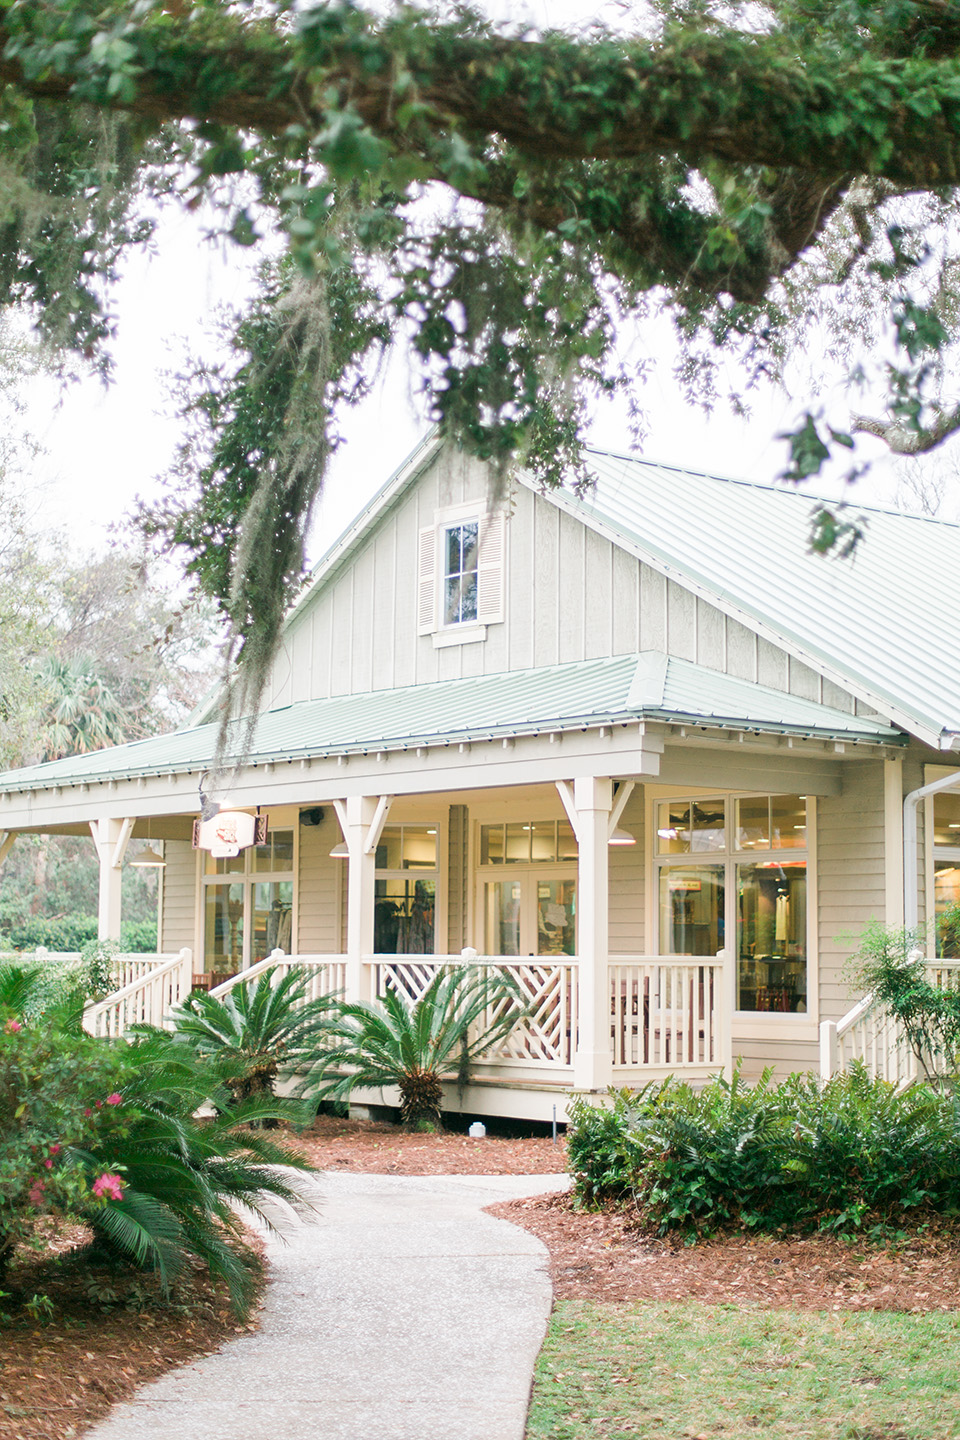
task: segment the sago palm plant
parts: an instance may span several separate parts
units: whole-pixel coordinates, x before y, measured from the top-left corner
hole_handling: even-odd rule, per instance
[[[116,1184],[104,1207],[94,1209],[88,1216],[100,1244],[139,1264],[155,1270],[166,1289],[190,1255],[204,1260],[211,1273],[226,1280],[235,1307],[242,1312],[252,1293],[252,1277],[243,1259],[240,1206],[272,1228],[282,1205],[302,1209],[307,1203],[290,1169],[309,1172],[312,1167],[300,1156],[251,1127],[271,1119],[291,1118],[298,1105],[263,1093],[230,1107],[216,1084],[217,1064],[200,1060],[193,1051],[164,1033],[154,1033],[124,1046],[129,1075],[114,1098],[116,1125],[83,1155],[92,1172]],[[224,1108],[215,1118],[196,1118],[210,1099]]]
[[[379,1003],[342,1003],[334,1030],[337,1042],[323,1058],[324,1075],[319,1084],[310,1076],[305,1087],[318,1099],[347,1100],[354,1090],[397,1087],[401,1098],[401,1118],[406,1125],[440,1121],[444,1079],[466,1083],[472,1063],[503,1041],[524,1014],[522,991],[509,974],[461,966],[436,975],[418,1001],[412,1002],[390,989]]]
[[[273,1094],[277,1080],[314,1066],[325,1049],[337,1001],[331,995],[308,999],[309,976],[293,969],[278,978],[277,967],[271,967],[253,981],[239,983],[221,999],[204,992],[195,992],[171,1014],[176,1034],[200,1056],[218,1061],[235,1104],[263,1093]]]

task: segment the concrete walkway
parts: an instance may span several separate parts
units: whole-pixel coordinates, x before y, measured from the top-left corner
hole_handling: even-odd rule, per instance
[[[146,1386],[89,1433],[85,1440],[522,1440],[533,1367],[552,1302],[544,1247],[530,1233],[480,1212],[486,1204],[564,1188],[566,1176],[420,1178],[323,1173],[312,1182],[321,1208],[316,1218],[291,1223],[284,1242],[269,1240],[270,1280],[261,1329]]]

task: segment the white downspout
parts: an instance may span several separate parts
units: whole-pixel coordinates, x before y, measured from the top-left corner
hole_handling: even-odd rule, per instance
[[[960,784],[960,770],[909,792],[903,802],[904,827],[903,846],[904,880],[904,925],[907,930],[917,927],[919,921],[919,904],[917,870],[918,864],[917,809],[920,801],[927,797]]]

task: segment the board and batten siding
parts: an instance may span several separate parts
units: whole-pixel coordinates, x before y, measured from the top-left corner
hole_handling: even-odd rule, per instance
[[[820,980],[820,1019],[840,1019],[858,997],[844,977],[848,959],[856,951],[861,930],[872,920],[886,922],[884,795],[884,759],[845,765],[843,789],[839,796],[820,797],[817,808],[818,852],[818,933]]]
[[[330,850],[342,840],[334,808],[324,806],[322,820],[318,826],[300,825],[299,848],[297,947],[300,954],[339,954],[343,952],[344,936],[344,876],[345,862],[331,857]]]
[[[442,453],[375,523],[340,566],[290,620],[267,694],[270,709],[298,701],[577,661],[654,649],[850,712],[858,708],[852,697],[753,631],[637,559],[543,496],[515,484],[507,501],[505,621],[488,625],[484,641],[435,647],[432,635],[417,633],[418,538],[422,528],[433,525],[438,510],[474,502],[483,507],[489,493],[488,473],[481,464],[451,449]]]
[[[164,860],[162,906],[159,944],[161,952],[170,953],[185,947],[195,950],[197,935],[197,854],[189,840],[165,840],[164,845]],[[203,968],[194,956],[194,969]]]

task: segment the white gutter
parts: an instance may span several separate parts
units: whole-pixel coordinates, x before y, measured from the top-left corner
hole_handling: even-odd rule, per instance
[[[955,771],[908,793],[903,802],[904,827],[903,842],[904,872],[904,925],[908,930],[917,926],[919,918],[917,812],[919,802],[929,796],[960,785],[960,771]]]

